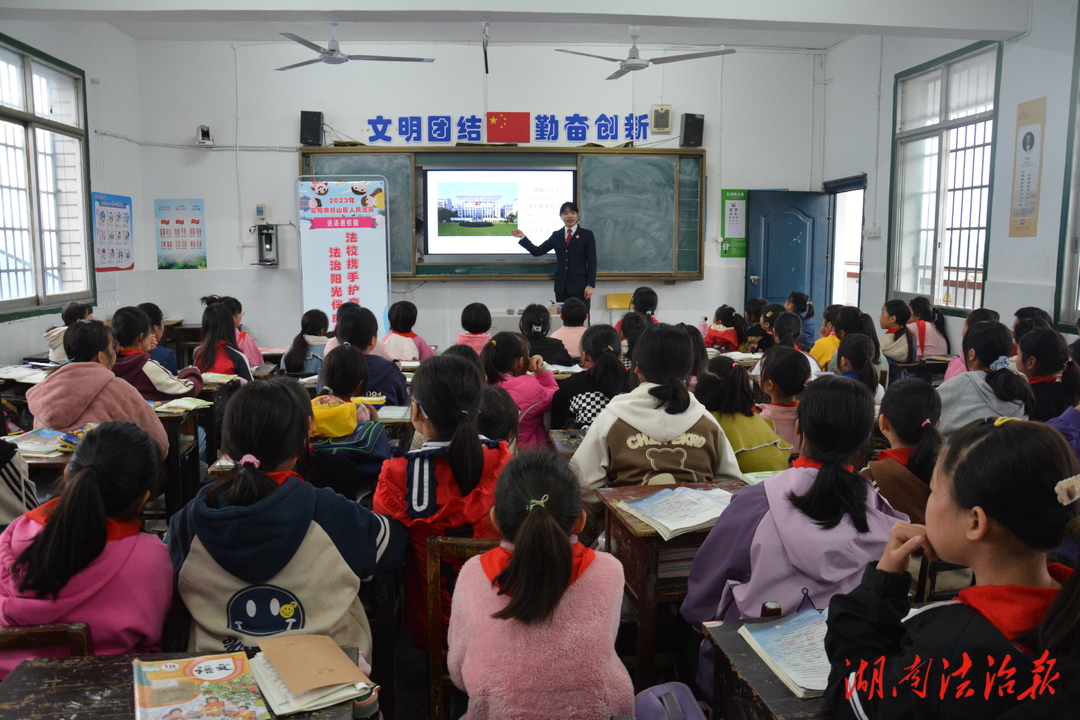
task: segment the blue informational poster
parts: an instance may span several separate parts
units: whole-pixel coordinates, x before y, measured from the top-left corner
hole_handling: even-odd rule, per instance
[[[207,258],[205,240],[205,207],[203,199],[178,199],[174,200],[155,200],[155,221],[157,245],[158,269],[207,269]]]
[[[92,197],[94,244],[94,265],[97,272],[132,270],[134,265],[132,230],[132,201],[130,197],[113,195],[94,192]]]

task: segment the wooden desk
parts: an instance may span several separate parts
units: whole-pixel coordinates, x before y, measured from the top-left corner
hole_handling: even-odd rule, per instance
[[[554,429],[548,431],[549,440],[556,451],[561,457],[568,460],[577,450],[585,436],[586,431],[578,429]]]
[[[604,549],[621,561],[624,571],[627,595],[638,612],[636,647],[635,687],[638,692],[655,684],[655,662],[657,606],[662,603],[679,603],[685,598],[687,591],[687,577],[659,578],[659,549],[698,548],[709,534],[709,529],[683,534],[664,542],[653,528],[617,507],[618,502],[650,495],[662,489],[682,486],[707,489],[721,488],[733,493],[747,486],[740,481],[721,481],[716,483],[693,483],[674,485],[644,486],[628,486],[599,489],[598,494],[605,508],[606,526]]]
[[[715,663],[713,716],[731,720],[827,720],[832,718],[831,710],[823,698],[801,699],[793,694],[738,633],[743,622],[730,621],[718,626],[705,626],[705,634],[715,647]]]
[[[135,717],[132,655],[70,658],[54,658],[27,660],[18,665],[0,685],[0,717],[33,720],[62,717],[66,720],[131,720]],[[352,720],[352,701],[347,701],[322,710],[289,716],[314,720]],[[196,657],[195,653],[140,654],[140,660],[160,661]],[[357,657],[357,648],[343,648],[355,663]]]

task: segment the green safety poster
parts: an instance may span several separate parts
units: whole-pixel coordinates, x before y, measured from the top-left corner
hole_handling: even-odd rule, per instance
[[[722,193],[723,213],[720,237],[721,243],[721,256],[731,258],[746,258],[746,209],[747,189],[723,189]]]

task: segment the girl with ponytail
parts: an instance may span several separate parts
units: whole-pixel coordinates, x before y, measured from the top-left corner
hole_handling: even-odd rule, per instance
[[[917,344],[908,326],[912,312],[905,301],[897,299],[887,301],[883,307],[879,320],[880,328],[886,331],[879,339],[881,351],[891,360],[898,363],[911,363],[915,361],[917,356]]]
[[[917,378],[902,378],[892,382],[881,403],[878,424],[881,431],[890,444],[890,449],[882,451],[876,460],[869,463],[862,473],[895,509],[905,514],[915,523],[924,523],[926,505],[931,477],[943,439],[935,426],[941,419],[941,402],[936,390],[924,380]]]
[[[301,331],[294,339],[289,349],[281,360],[281,366],[286,372],[316,374],[321,368],[325,353],[329,323],[326,313],[318,309],[313,309],[304,313],[301,319]]]
[[[968,371],[942,383],[938,389],[943,408],[939,429],[946,439],[970,422],[987,417],[1003,416],[1026,419],[1034,402],[1032,393],[1025,378],[1009,369],[1009,358],[1013,348],[1013,340],[1009,328],[1000,323],[986,321],[973,323],[963,337],[962,349]]]
[[[91,624],[95,653],[106,655],[161,651],[162,628],[172,600],[173,588],[168,550],[155,535],[143,533],[139,513],[152,492],[158,468],[155,444],[146,433],[131,423],[105,422],[88,432],[76,449],[64,473],[62,494],[18,518],[0,536],[0,604],[3,608],[2,623],[26,625],[85,622]],[[51,651],[0,650],[0,677],[6,676],[22,659],[57,655]]]
[[[825,375],[808,384],[798,407],[799,432],[802,438],[802,454],[790,468],[736,494],[729,510],[721,516],[693,560],[682,615],[696,629],[705,621],[758,618],[763,602],[778,602],[785,616],[814,607],[823,609],[833,595],[854,589],[867,562],[882,555],[893,523],[908,518],[892,508],[852,467],[852,459],[868,443],[875,409],[868,389],[851,378]],[[703,641],[698,676],[699,687],[710,694],[713,675],[712,648]]]
[[[558,388],[552,373],[540,355],[531,355],[529,342],[521,335],[508,332],[500,332],[485,345],[480,356],[487,382],[502,388],[511,395],[519,409],[518,447],[524,448],[548,446],[548,440],[543,418],[545,414],[551,410],[553,397]]]
[[[552,400],[551,427],[556,428],[572,427],[587,429],[612,398],[625,391],[626,371],[621,361],[621,340],[618,332],[610,325],[597,324],[587,328],[581,339],[581,362],[586,371],[573,374],[565,380],[558,381],[559,387]]]
[[[581,485],[584,501],[597,505],[596,489],[610,485],[637,485],[670,482],[705,482],[726,478],[742,478],[734,452],[721,427],[709,412],[686,388],[694,361],[690,337],[678,327],[661,323],[645,330],[638,341],[635,352],[635,374],[640,382],[632,391],[614,397],[594,421],[570,463]]]
[[[865,567],[860,584],[847,594],[834,597],[830,603],[825,648],[833,667],[826,696],[838,717],[1028,718],[1073,717],[1076,710],[1076,673],[1079,668],[1080,575],[1065,566],[1048,561],[1048,557],[1076,527],[1080,467],[1060,434],[1040,423],[991,416],[968,424],[951,438],[934,468],[924,524],[895,523],[885,549]],[[909,616],[910,557],[919,551],[925,557],[971,567],[976,585],[961,590],[954,602],[932,604]],[[933,660],[939,671],[929,673],[930,681],[913,693],[909,674],[916,657]],[[864,664],[872,663],[878,687],[898,688],[897,693],[875,693],[853,680]],[[958,692],[961,666],[978,670],[973,692]],[[1049,663],[1053,694],[1039,678]]]
[[[555,454],[531,452],[521,455],[507,464],[497,485],[492,518],[503,540],[502,545],[466,562],[457,581],[449,628],[447,666],[454,684],[469,695],[469,716],[479,718],[532,718],[540,707],[544,717],[586,720],[633,714],[634,693],[629,675],[615,652],[624,578],[621,564],[607,553],[595,552],[577,540],[586,520],[576,481],[565,462]],[[574,671],[552,673],[551,668],[565,662],[568,651],[574,653]]]
[[[1017,368],[1028,380],[1034,400],[1030,419],[1043,422],[1060,416],[1066,409],[1075,405],[1080,401],[1080,369],[1072,358],[1063,336],[1052,329],[1041,326],[1020,337],[1016,362]]]
[[[464,358],[444,355],[432,357],[419,365],[411,386],[411,409],[413,426],[426,440],[419,450],[391,459],[384,463],[373,501],[374,510],[394,518],[406,526],[412,543],[406,566],[405,623],[418,650],[428,652],[427,597],[427,541],[429,537],[442,536],[494,538],[498,535],[489,518],[499,474],[511,457],[506,441],[490,440],[481,436],[476,428],[481,406],[483,383],[474,365]],[[452,585],[443,586],[443,628],[449,620]]]

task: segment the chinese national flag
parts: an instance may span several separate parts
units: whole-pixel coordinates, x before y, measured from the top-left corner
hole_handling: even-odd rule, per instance
[[[530,143],[530,112],[488,112],[487,117],[487,136],[486,141],[490,143]]]

